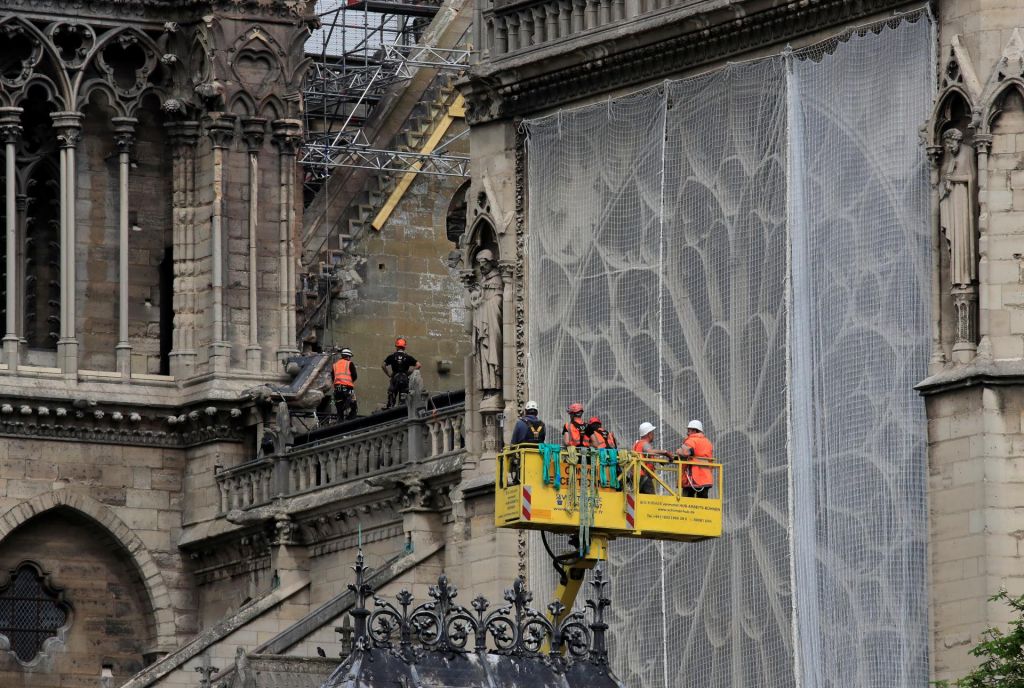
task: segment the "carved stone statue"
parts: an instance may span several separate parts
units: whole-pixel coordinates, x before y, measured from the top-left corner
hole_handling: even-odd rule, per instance
[[[243,647],[237,647],[235,657],[235,676],[232,684],[232,688],[255,688],[256,683],[255,678],[249,664],[249,660]]]
[[[943,143],[946,153],[940,180],[940,224],[950,249],[950,278],[953,287],[967,287],[977,280],[976,220],[974,210],[974,201],[976,190],[976,180],[970,148],[962,145],[963,133],[954,127],[943,134]]]
[[[473,309],[473,331],[474,349],[480,374],[480,385],[485,397],[497,394],[501,388],[503,281],[492,251],[488,249],[482,249],[476,254],[475,261],[478,272],[475,282],[469,286],[470,305]]]

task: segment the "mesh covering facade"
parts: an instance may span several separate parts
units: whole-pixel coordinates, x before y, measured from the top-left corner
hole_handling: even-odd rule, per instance
[[[550,421],[575,399],[631,444],[642,420],[658,425],[656,445],[675,449],[690,418],[702,418],[726,468],[725,536],[696,545],[617,541],[612,548],[613,581],[612,655],[627,686],[920,686],[927,681],[925,408],[912,386],[926,375],[930,334],[928,186],[925,153],[916,135],[932,104],[931,25],[922,14],[862,30],[811,49],[751,62],[527,123],[530,269],[529,388]],[[534,542],[531,575],[551,576],[542,546]]]

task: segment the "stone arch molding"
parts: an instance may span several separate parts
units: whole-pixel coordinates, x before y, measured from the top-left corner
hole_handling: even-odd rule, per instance
[[[158,647],[174,647],[175,621],[171,607],[169,590],[154,559],[142,541],[109,507],[86,495],[70,489],[61,489],[39,495],[7,510],[0,518],[0,544],[4,541],[14,530],[31,519],[57,508],[69,508],[85,516],[108,532],[122,547],[136,567],[146,592],[154,623],[154,641]]]

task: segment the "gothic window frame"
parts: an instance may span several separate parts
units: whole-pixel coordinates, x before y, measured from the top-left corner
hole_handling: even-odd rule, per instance
[[[66,600],[64,589],[52,582],[51,575],[39,563],[25,559],[7,572],[6,579],[0,585],[0,649],[9,653],[22,665],[32,665],[49,652],[56,643],[63,643],[72,621],[72,605]],[[20,627],[12,620],[13,611],[4,610],[6,600],[35,603],[33,610],[37,627]],[[34,589],[26,591],[38,594],[18,597],[15,588],[21,575],[29,575]],[[44,606],[49,606],[51,610],[56,609],[60,616],[47,623],[42,618],[45,612]],[[27,659],[25,649],[34,649],[33,655]],[[15,637],[13,633],[20,633],[35,638]]]

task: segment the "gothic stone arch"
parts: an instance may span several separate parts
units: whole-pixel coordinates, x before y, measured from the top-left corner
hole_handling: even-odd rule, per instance
[[[175,644],[175,624],[169,591],[157,565],[142,540],[107,506],[88,496],[69,489],[63,489],[43,494],[23,502],[11,508],[0,517],[0,542],[4,541],[16,528],[35,517],[57,508],[69,508],[85,516],[103,528],[123,547],[124,551],[134,564],[145,589],[154,623],[154,640],[157,648],[172,648]]]

